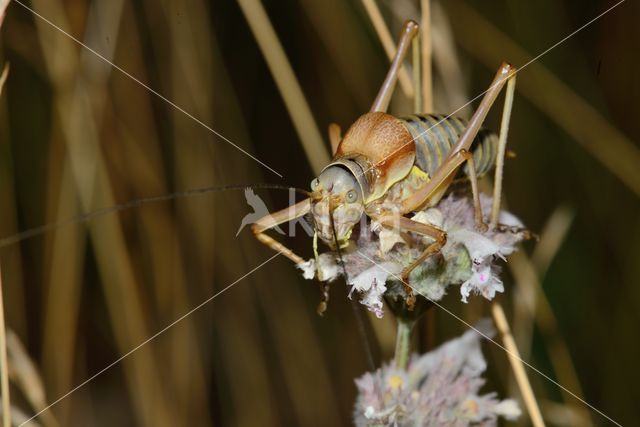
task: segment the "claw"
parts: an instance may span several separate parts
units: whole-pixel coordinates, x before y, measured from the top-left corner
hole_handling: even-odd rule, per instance
[[[321,301],[318,306],[316,311],[319,316],[323,316],[327,309],[327,304],[325,301]]]
[[[317,313],[319,316],[323,316],[323,315],[327,309],[328,305],[329,297],[329,291],[330,287],[328,283],[326,282],[321,282],[320,284],[321,298],[320,302],[317,308]]]
[[[482,222],[481,223],[477,224],[479,223],[476,224],[476,228],[479,232],[484,233],[488,231],[488,226],[486,223]]]
[[[413,311],[415,306],[416,300],[416,298],[412,291],[411,291],[410,295],[407,296],[405,300],[405,304],[406,304],[409,311]]]
[[[413,290],[408,284],[408,273],[406,274],[402,273],[402,281],[405,293],[406,293],[405,304],[406,304],[409,311],[413,311],[415,306],[416,300]]]

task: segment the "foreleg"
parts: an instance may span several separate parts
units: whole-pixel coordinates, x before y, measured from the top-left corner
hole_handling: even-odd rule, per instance
[[[305,260],[291,250],[265,233],[268,230],[276,226],[303,216],[309,212],[311,207],[311,199],[307,199],[280,211],[268,215],[255,222],[252,226],[253,233],[259,241],[274,250],[280,252],[295,263],[300,265]]]

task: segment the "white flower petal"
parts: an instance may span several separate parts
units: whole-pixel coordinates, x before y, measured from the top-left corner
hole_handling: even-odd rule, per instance
[[[502,401],[495,405],[494,412],[498,415],[503,417],[507,420],[512,421],[516,420],[521,414],[522,412],[518,405],[513,399],[507,399]]]
[[[503,225],[505,225],[511,227],[519,227],[517,228],[523,227],[523,225],[521,221],[514,215],[507,211],[502,210],[499,215],[498,222]]]
[[[477,232],[466,229],[462,229],[451,232],[449,235],[449,239],[453,242],[458,242],[464,245],[474,263],[480,263],[486,258],[494,255],[500,252],[500,247],[490,239]]]
[[[361,294],[360,302],[364,305],[379,318],[382,318],[384,314],[382,298],[384,293],[387,289],[385,285],[387,278],[391,275],[400,273],[401,268],[397,263],[386,262],[381,264],[373,266],[354,277],[349,279],[349,284],[353,286],[352,290],[358,290]]]
[[[371,406],[367,406],[364,412],[364,416],[369,419],[370,419],[374,417],[376,413],[375,409]]]
[[[373,312],[378,318],[382,318],[384,315],[383,304],[382,300],[384,293],[387,289],[384,282],[377,282],[375,279],[370,288],[367,292],[363,293],[363,297],[361,298],[360,302],[367,307],[369,311]]]
[[[348,284],[352,285],[357,290],[361,292],[368,291],[375,282],[384,284],[390,274],[400,274],[400,268],[397,263],[387,262],[375,264],[354,277],[350,277]]]
[[[420,211],[413,215],[412,220],[425,224],[432,225],[442,229],[444,221],[442,212],[438,209],[434,208],[430,208],[424,211]]]
[[[472,292],[481,295],[491,301],[495,296],[496,292],[504,293],[504,287],[502,282],[493,271],[490,260],[477,265],[472,268],[473,272],[472,276],[462,284],[460,290],[463,302],[467,303],[467,298]]]
[[[301,263],[297,264],[296,267],[301,270],[303,274],[303,278],[307,279],[308,280],[312,280],[315,276],[315,270],[316,272],[315,264],[315,260],[313,259],[309,259],[308,261]]]
[[[403,239],[398,231],[386,227],[382,227],[378,233],[380,245],[380,253],[383,255],[391,250],[395,244],[400,243],[405,243],[404,239]]]
[[[337,278],[341,271],[341,270],[333,255],[329,253],[323,253],[318,258],[318,264],[317,268],[318,276],[318,280],[328,282],[332,281]]]

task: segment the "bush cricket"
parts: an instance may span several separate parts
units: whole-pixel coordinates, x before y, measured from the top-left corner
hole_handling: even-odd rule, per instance
[[[308,214],[312,217],[316,235],[333,250],[347,248],[353,228],[364,215],[382,226],[405,232],[412,232],[427,236],[434,241],[402,272],[403,282],[407,282],[410,272],[427,259],[440,251],[447,239],[446,233],[434,226],[414,221],[405,215],[436,205],[455,180],[460,178],[458,171],[466,162],[466,170],[462,177],[470,181],[474,204],[476,225],[480,229],[496,226],[500,200],[502,170],[508,126],[515,87],[516,69],[507,63],[501,65],[491,85],[484,93],[480,104],[468,122],[448,115],[418,114],[401,119],[386,113],[398,78],[398,73],[411,44],[418,43],[419,25],[413,21],[407,21],[403,27],[396,53],[386,77],[369,112],[358,118],[342,137],[338,125],[330,125],[329,136],[333,153],[333,159],[311,183],[311,192],[308,198],[285,209],[261,218],[251,227],[257,239],[271,248],[282,253],[297,264],[304,262],[302,258],[264,232],[271,228]],[[494,202],[490,224],[485,224],[480,204],[477,179],[489,170],[496,165],[496,183],[494,189]],[[489,110],[506,84],[506,95],[500,137],[480,128]],[[415,302],[415,297],[410,287],[405,283],[406,303],[411,310]],[[414,73],[414,86],[419,88],[419,77]],[[416,105],[422,105],[421,100],[416,100]]]

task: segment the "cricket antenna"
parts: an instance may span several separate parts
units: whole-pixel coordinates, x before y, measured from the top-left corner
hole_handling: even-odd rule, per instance
[[[0,248],[9,246],[14,244],[46,233],[61,227],[89,221],[110,214],[152,203],[156,203],[210,193],[237,190],[243,190],[248,188],[257,189],[272,189],[293,191],[309,196],[309,192],[298,188],[275,184],[259,184],[239,185],[211,186],[181,191],[163,195],[136,199],[120,204],[109,207],[102,208],[63,220],[35,227],[0,239]]]
[[[374,359],[372,347],[370,340],[370,334],[367,333],[366,320],[363,315],[361,308],[357,301],[350,299],[351,306],[355,317],[359,335],[364,347],[370,372],[376,370],[376,365]],[[349,279],[345,264],[342,256],[342,252],[337,237],[333,214],[333,211],[330,205],[329,212],[329,217],[334,241],[338,255],[340,265],[342,269],[346,284],[349,285]],[[323,289],[323,298],[328,298],[328,292],[325,297],[326,289]]]

